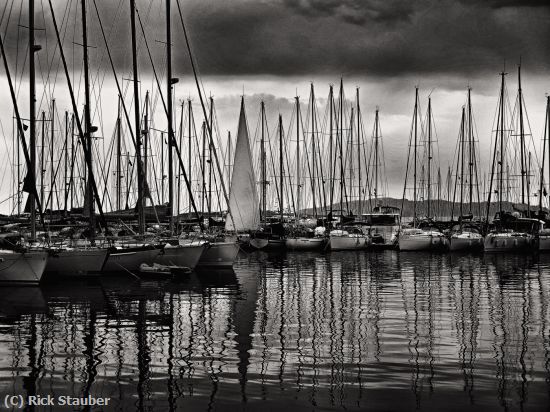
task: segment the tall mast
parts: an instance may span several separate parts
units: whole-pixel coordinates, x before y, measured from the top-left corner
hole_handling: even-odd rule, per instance
[[[265,105],[264,101],[261,101],[261,139],[260,143],[261,157],[261,189],[262,187],[261,196],[261,216],[260,221],[266,221],[266,191],[267,187],[266,172],[266,161],[265,138]]]
[[[460,154],[459,159],[461,171],[460,174],[460,197],[459,216],[463,216],[464,188],[464,161],[465,139],[465,109],[463,106],[462,110],[461,121],[461,126],[459,135],[460,137]]]
[[[312,189],[312,205],[314,216],[317,217],[316,200],[316,178],[315,174],[316,168],[316,157],[315,134],[315,109],[314,105],[315,101],[314,88],[313,83],[311,83],[311,116],[312,134],[311,138],[312,142],[312,177],[311,181]]]
[[[55,128],[54,130],[55,124],[55,99],[52,99],[51,114],[51,136],[50,159],[50,196],[49,194],[50,200],[50,216],[52,212],[54,207],[54,189],[55,183],[54,160],[54,138]]]
[[[64,145],[65,149],[64,154],[64,183],[63,187],[64,201],[64,209],[63,209],[66,214],[67,210],[67,206],[68,176],[68,148],[69,150],[68,141],[69,126],[68,115],[68,111],[65,111],[64,119],[65,129],[65,140]]]
[[[130,0],[131,33],[132,47],[133,84],[134,100],[134,120],[135,124],[137,173],[138,183],[138,193],[137,204],[138,218],[139,234],[144,234],[145,230],[145,223],[143,199],[144,189],[144,182],[142,169],[141,150],[142,143],[140,129],[140,118],[138,74],[137,57],[136,24],[135,26],[135,0]]]
[[[522,204],[525,204],[526,179],[525,148],[525,139],[523,119],[523,103],[521,81],[521,63],[518,66],[518,95],[519,117],[519,127],[520,147],[521,169],[521,199]],[[529,196],[528,192],[526,196]]]
[[[138,131],[139,135],[143,135],[143,171],[144,181],[147,182],[148,170],[148,159],[149,153],[148,155],[149,141],[149,92],[147,89],[145,99],[144,122],[143,129]],[[144,197],[143,201],[144,207],[146,204],[146,200]]]
[[[469,86],[468,91],[468,95],[467,108],[468,112],[467,116],[468,132],[469,154],[468,153],[469,163],[469,214],[472,214],[473,204],[473,195],[474,175],[475,149],[475,143],[473,140],[473,120],[472,116],[471,93],[471,89]]]
[[[212,212],[212,152],[213,148],[211,143],[209,140],[208,147],[208,158],[207,162],[208,166],[208,190],[207,205],[209,217]],[[214,97],[210,96],[210,101],[209,124],[209,129],[213,131],[213,109],[214,103],[213,98]],[[206,132],[205,135],[206,138]]]
[[[500,130],[498,130],[497,128],[497,133],[500,131],[500,169],[499,190],[499,211],[502,212],[503,193],[504,167],[504,124],[505,116],[504,112],[505,108],[504,99],[505,77],[504,77],[506,73],[502,72],[501,75],[501,80],[500,103]]]
[[[354,138],[353,133],[354,127],[353,129],[354,121],[354,109],[355,108],[351,107],[350,120],[350,129],[349,133],[350,137],[349,145],[347,146],[350,151],[349,162],[350,160],[349,169],[349,173],[350,199],[353,199],[353,162],[354,156],[350,155],[353,153],[353,140]]]
[[[35,45],[34,20],[34,0],[29,0],[29,55],[30,109],[30,168],[29,172],[31,176],[31,181],[36,185],[36,106],[35,67],[35,60],[34,53],[40,50],[40,46]],[[31,240],[36,240],[36,204],[35,191],[29,194],[30,202],[31,237]]]
[[[297,180],[296,184],[297,190],[296,213],[296,222],[299,223],[301,200],[301,186],[300,153],[300,132],[299,134],[300,126],[300,119],[299,98],[300,97],[296,96],[296,121],[297,143],[297,160],[296,164],[297,172]]]
[[[206,133],[206,123],[207,122],[203,121],[202,126],[202,147],[201,162],[202,166],[201,168],[202,186],[201,209],[201,213],[205,214],[204,213],[205,208],[206,190]]]
[[[415,87],[415,96],[414,119],[414,156],[413,179],[413,225],[415,228],[417,223],[416,219],[417,213],[416,214],[417,204],[416,206],[417,199],[417,141],[418,135],[417,137],[418,125],[418,87]]]
[[[375,148],[374,153],[374,175],[375,173],[374,180],[374,192],[375,204],[377,204],[378,194],[378,180],[379,180],[378,176],[379,170],[378,171],[379,161],[379,112],[378,107],[375,112],[375,129],[374,144]]]
[[[333,205],[334,197],[334,180],[333,157],[333,113],[334,104],[333,91],[333,85],[330,85],[329,94],[329,164],[330,170],[329,174],[330,194],[330,204],[329,208],[330,210],[329,214],[332,220]]]
[[[172,63],[171,40],[171,0],[166,0],[166,47],[167,69],[167,110],[168,132],[168,197],[168,210],[170,234],[174,232],[173,206],[174,198],[173,169],[173,161],[172,138],[174,136],[173,127],[173,113],[172,104],[173,100],[172,95],[172,85],[178,80],[172,79]]]
[[[345,178],[343,152],[343,79],[341,78],[339,97],[340,110],[339,123],[340,123],[338,141],[339,139],[339,147],[340,169],[340,212],[343,217],[343,203],[345,182]]]
[[[87,32],[86,0],[81,0],[82,24],[83,52],[84,80],[85,103],[84,112],[84,119],[85,123],[84,128],[84,136],[86,141],[87,149],[85,152],[86,162],[88,165],[92,165],[92,140],[91,136],[92,132],[90,110],[90,96],[88,51]],[[89,218],[90,236],[93,240],[95,236],[95,218],[94,195],[91,181],[92,177],[88,176],[86,180],[86,196],[88,196],[88,208]],[[92,174],[91,166],[88,174]]]
[[[116,207],[117,211],[121,211],[121,196],[122,198],[121,181],[122,176],[121,173],[121,118],[120,114],[121,106],[121,98],[119,95],[118,104],[117,116],[116,131],[116,146],[117,144],[116,161]]]
[[[188,144],[188,168],[189,180],[191,188],[192,189],[192,160],[192,112],[191,99],[188,99]],[[192,190],[191,190],[189,194],[189,216],[192,209]]]
[[[356,89],[356,95],[357,117],[357,159],[358,181],[358,216],[361,217],[362,215],[362,187],[361,185],[362,181],[361,177],[362,173],[361,164],[361,159],[362,139],[360,127],[361,117],[359,97],[359,86]]]
[[[44,162],[45,150],[45,113],[46,112],[42,111],[41,116],[41,150],[40,169],[41,181],[40,200],[40,204],[44,205],[45,177],[45,166]],[[46,205],[43,207],[45,208],[48,206]]]
[[[284,163],[283,140],[283,134],[282,117],[279,113],[279,174],[280,194],[279,203],[280,221],[283,222],[284,218],[283,214],[284,202],[284,187],[283,189],[284,181]]]
[[[432,124],[431,101],[431,96],[428,99],[428,163],[427,168],[428,166],[427,175],[427,197],[428,201],[427,208],[427,214],[428,220],[431,216],[431,212],[430,208],[431,204],[431,166],[432,154],[431,147],[432,143],[431,141],[432,135],[431,137],[432,132],[431,128]]]

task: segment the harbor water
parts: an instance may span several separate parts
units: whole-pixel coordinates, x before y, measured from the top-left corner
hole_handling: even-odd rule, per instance
[[[109,398],[109,404],[99,410],[130,411],[211,410],[480,410],[547,410],[550,400],[550,256],[429,254],[386,251],[382,252],[295,253],[271,254],[259,252],[238,257],[233,270],[192,273],[177,280],[147,280],[105,276],[78,281],[50,281],[37,288],[4,287],[0,308],[0,395],[44,395]]]

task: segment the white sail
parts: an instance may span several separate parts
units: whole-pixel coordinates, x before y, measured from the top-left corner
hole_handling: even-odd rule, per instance
[[[259,201],[256,189],[256,180],[254,172],[244,105],[244,100],[242,98],[235,152],[234,165],[231,181],[229,197],[229,213],[226,220],[226,230],[231,231],[238,231],[255,230],[259,227],[260,219]]]

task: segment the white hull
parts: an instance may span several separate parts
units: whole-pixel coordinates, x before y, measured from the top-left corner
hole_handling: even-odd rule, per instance
[[[450,251],[460,251],[479,250],[483,250],[483,237],[478,234],[470,234],[463,233],[455,235],[451,235],[449,242],[450,242]]]
[[[529,251],[533,246],[534,240],[533,236],[523,233],[500,233],[490,233],[485,236],[484,245],[485,252],[522,252]]]
[[[77,277],[93,273],[97,273],[101,272],[106,260],[108,253],[108,249],[62,249],[52,254],[49,258],[46,267],[45,272],[52,273],[63,276]]]
[[[198,263],[198,267],[232,267],[239,251],[239,245],[235,242],[221,242],[217,243],[213,243],[208,246],[203,253]]]
[[[162,249],[154,248],[132,247],[125,248],[121,247],[114,251],[110,251],[109,255],[102,270],[104,272],[123,272],[128,271],[134,273],[138,272],[142,263],[152,265]]]
[[[174,246],[166,245],[156,258],[154,262],[164,265],[186,267],[192,269],[196,267],[202,255],[208,246],[207,242],[200,244],[191,244]]]
[[[321,248],[324,244],[325,240],[322,238],[313,238],[298,237],[294,238],[286,238],[286,245],[287,249],[294,250],[317,250]]]
[[[420,233],[411,233],[413,234],[403,233],[399,235],[399,250],[404,251],[439,251],[448,249],[449,245],[447,238],[438,232],[424,232]]]
[[[34,251],[23,253],[7,251],[0,251],[0,283],[37,285],[40,282],[48,260],[48,253],[44,251]]]
[[[349,250],[363,250],[367,248],[369,244],[369,238],[362,236],[330,236],[330,249],[334,251]]]

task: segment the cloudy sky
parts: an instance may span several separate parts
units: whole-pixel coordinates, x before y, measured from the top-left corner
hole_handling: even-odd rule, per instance
[[[498,96],[499,76],[505,64],[510,98],[513,102],[517,85],[517,65],[521,58],[525,98],[534,140],[539,143],[543,132],[545,95],[550,89],[550,5],[544,0],[313,0],[179,0],[192,43],[205,91],[215,97],[220,130],[236,131],[240,96],[244,93],[248,109],[250,128],[254,130],[260,98],[267,102],[268,118],[273,130],[278,111],[289,118],[294,96],[299,95],[306,102],[312,81],[319,97],[326,98],[329,84],[338,84],[342,76],[349,98],[359,86],[366,128],[370,135],[375,107],[380,106],[390,193],[400,197],[414,97],[414,86],[419,85],[424,109],[428,93],[432,96],[442,165],[445,169],[452,158],[467,87],[471,85],[482,159],[488,160],[492,123]],[[44,110],[53,96],[62,110],[70,107],[46,1],[37,3],[36,16],[37,40],[44,48],[39,54],[38,100]],[[103,44],[93,0],[88,0],[90,51],[94,91],[96,106],[96,123],[101,123],[105,137],[112,134],[117,95]],[[2,14],[1,28],[12,70],[23,76],[18,82],[22,115],[29,116],[26,76],[26,2],[5,0],[0,7]],[[96,0],[120,79],[131,77],[129,0]],[[56,1],[55,12],[62,29],[65,49],[75,78],[75,89],[81,91],[80,71],[81,65],[79,0]],[[138,8],[157,70],[164,76],[165,0],[137,0]],[[172,0],[174,77],[181,78],[176,87],[176,99],[196,98],[176,2]],[[2,129],[5,149],[11,144],[11,106],[3,69],[0,78],[5,95],[0,102]],[[141,90],[154,90],[151,66],[142,37],[139,32]],[[3,161],[2,200],[9,196],[8,162]],[[162,117],[158,117],[156,127],[164,128]]]

